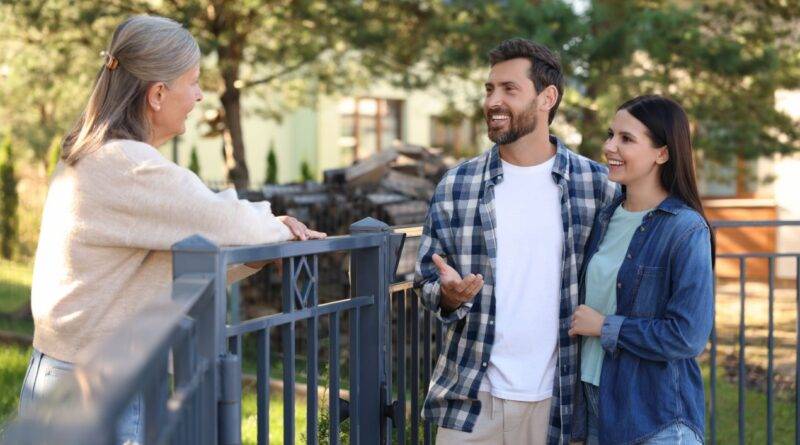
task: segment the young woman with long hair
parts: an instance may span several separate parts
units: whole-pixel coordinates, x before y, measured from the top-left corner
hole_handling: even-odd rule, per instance
[[[713,270],[714,240],[699,197],[694,170],[689,122],[683,109],[675,101],[659,96],[641,96],[620,105],[609,129],[604,151],[609,167],[609,179],[623,185],[623,195],[599,213],[589,243],[580,282],[581,305],[574,312],[570,334],[583,336],[580,358],[581,379],[588,409],[588,444],[696,444],[704,441],[704,393],[701,373],[696,358],[704,349],[713,325]]]

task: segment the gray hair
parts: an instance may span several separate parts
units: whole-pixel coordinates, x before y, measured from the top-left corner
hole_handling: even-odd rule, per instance
[[[146,142],[150,135],[150,125],[145,114],[147,89],[155,82],[169,83],[200,63],[200,48],[191,34],[178,23],[170,19],[154,16],[134,16],[121,23],[115,30],[106,53],[106,58],[98,74],[88,103],[81,116],[62,144],[61,157],[67,164],[74,164],[84,155],[112,139],[130,139]]]

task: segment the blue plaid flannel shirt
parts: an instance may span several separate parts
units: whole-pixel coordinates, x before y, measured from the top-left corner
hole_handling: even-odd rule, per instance
[[[421,288],[421,303],[446,325],[442,349],[436,363],[421,416],[443,427],[471,432],[481,408],[477,398],[481,381],[487,368],[494,339],[495,304],[493,271],[496,265],[496,247],[494,193],[493,187],[503,180],[502,166],[497,145],[490,150],[450,170],[439,183],[432,199],[422,236],[416,269],[415,283]],[[608,180],[606,167],[572,152],[559,140],[551,135],[550,140],[557,146],[556,158],[552,170],[553,180],[560,188],[564,238],[559,323],[558,361],[548,437],[548,444],[570,443],[570,439],[583,439],[580,413],[572,414],[576,404],[583,406],[581,391],[576,391],[578,380],[578,340],[568,336],[570,319],[579,297],[578,285],[584,250],[597,212],[613,200],[619,192],[616,185]],[[483,275],[485,285],[473,300],[450,313],[440,308],[440,287],[437,270],[431,258],[434,253],[439,254],[463,276],[471,273]],[[535,205],[535,191],[531,191],[531,205]],[[573,431],[573,421],[578,432]]]

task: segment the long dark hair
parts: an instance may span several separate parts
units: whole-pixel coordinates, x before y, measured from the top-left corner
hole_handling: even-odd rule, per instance
[[[647,95],[634,98],[621,105],[618,110],[625,110],[647,127],[651,139],[655,148],[666,146],[669,154],[669,160],[661,166],[660,177],[661,184],[670,194],[679,198],[700,214],[709,226],[711,245],[712,265],[715,261],[715,234],[705,214],[698,190],[692,153],[691,133],[688,118],[683,108],[676,102],[668,98],[656,95]]]

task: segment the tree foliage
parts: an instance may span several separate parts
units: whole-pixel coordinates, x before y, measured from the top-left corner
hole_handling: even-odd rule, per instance
[[[10,260],[14,252],[17,241],[18,225],[18,213],[19,198],[17,190],[17,178],[15,172],[14,163],[15,161],[10,134],[6,136],[1,144],[0,142],[0,256]]]
[[[35,77],[35,89],[46,97],[40,101],[32,100],[24,107],[30,113],[42,102],[47,115],[38,118],[40,122],[49,121],[54,113],[77,117],[73,92],[58,92],[65,81],[87,96],[90,82],[86,73],[94,73],[102,66],[98,54],[103,48],[114,26],[129,15],[145,13],[167,16],[184,24],[197,39],[208,62],[204,64],[204,87],[217,93],[219,103],[210,109],[207,134],[222,135],[229,180],[239,187],[246,187],[249,178],[242,129],[242,95],[248,93],[265,97],[271,92],[296,89],[307,100],[312,100],[316,93],[350,88],[356,80],[393,72],[400,72],[419,61],[424,53],[426,22],[434,17],[437,0],[387,2],[376,0],[351,1],[215,0],[180,0],[165,2],[138,0],[99,2],[84,0],[24,0],[7,3],[3,9],[3,22],[14,22],[14,32],[5,33],[4,39],[20,47],[10,62],[21,87]],[[45,148],[53,133],[63,132],[67,125],[57,118],[59,124],[47,129],[47,136],[34,137],[31,122],[28,126],[32,145]],[[267,111],[278,117],[283,113],[279,106]],[[30,65],[30,69],[18,69],[17,65]],[[31,60],[26,53],[36,55]]]
[[[488,66],[485,54],[501,40],[516,36],[531,38],[559,52],[569,81],[560,110],[565,118],[582,136],[580,151],[593,157],[598,157],[607,125],[619,104],[636,95],[654,93],[669,95],[683,104],[692,119],[695,132],[695,145],[711,159],[728,160],[734,157],[749,159],[768,154],[792,152],[800,148],[798,124],[775,108],[775,90],[800,88],[800,4],[795,0],[785,2],[730,0],[703,2],[628,0],[587,1],[583,11],[563,1],[545,0],[534,2],[514,0],[499,2],[479,2],[468,0],[453,0],[450,5],[448,22],[452,32],[444,33],[431,64],[439,72],[469,72]]]
[[[468,79],[476,108],[481,102],[481,87],[488,65],[486,53],[500,41],[517,36],[531,38],[556,50],[561,55],[568,81],[560,116],[583,137],[578,150],[597,158],[607,124],[620,102],[642,93],[664,93],[683,103],[693,120],[697,145],[710,159],[749,158],[798,149],[798,124],[775,109],[775,90],[800,88],[800,7],[797,0],[714,0],[705,2],[634,0],[571,1],[561,0],[410,0],[392,1],[176,0],[172,1],[136,0],[97,2],[85,0],[0,0],[0,117],[22,144],[34,150],[43,163],[48,142],[55,136],[61,136],[76,118],[89,93],[90,84],[103,63],[99,55],[116,25],[127,16],[140,13],[164,15],[183,23],[198,40],[204,56],[202,85],[213,93],[205,105],[205,134],[222,136],[229,181],[242,188],[249,182],[241,120],[250,112],[278,120],[292,107],[313,103],[320,94],[343,92],[383,79],[403,87],[456,88],[453,77]],[[244,108],[244,98],[271,98],[246,102],[260,104]],[[481,118],[476,109],[466,109],[463,115]]]

